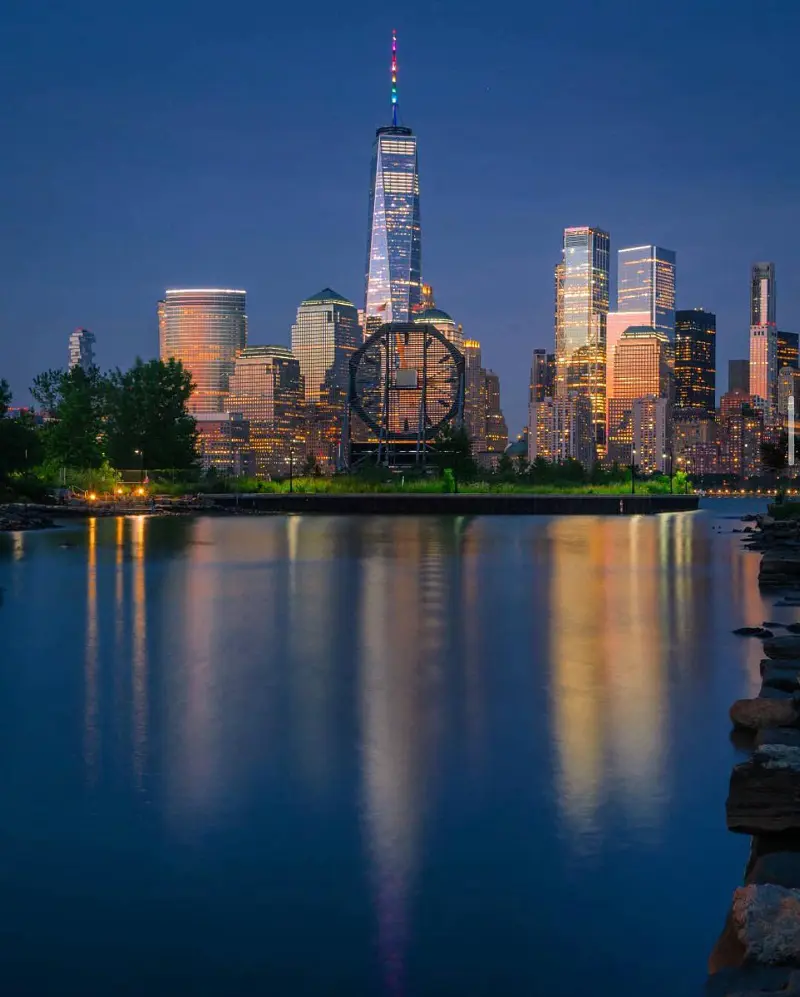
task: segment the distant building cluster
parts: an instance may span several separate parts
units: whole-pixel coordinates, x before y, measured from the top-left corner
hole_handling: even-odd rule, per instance
[[[203,464],[224,473],[282,476],[308,462],[326,472],[342,465],[358,447],[391,458],[388,438],[408,437],[396,452],[420,456],[446,411],[454,428],[464,427],[477,461],[494,466],[508,445],[508,432],[501,405],[499,377],[483,366],[479,341],[464,338],[463,327],[436,306],[431,285],[422,282],[420,188],[416,137],[410,128],[398,123],[396,40],[392,38],[392,124],[377,129],[372,154],[363,310],[329,286],[299,303],[288,347],[253,344],[248,329],[245,291],[225,289],[169,289],[158,305],[160,357],[179,359],[196,384],[189,406],[197,421]],[[357,351],[388,323],[392,331],[367,353]],[[368,416],[367,423],[351,405],[356,391],[359,412]],[[376,373],[370,382],[370,364]]]
[[[285,346],[254,343],[248,326],[246,291],[226,288],[170,288],[158,304],[159,356],[180,359],[195,383],[189,407],[197,422],[204,466],[226,473],[283,476],[302,464],[328,472],[365,456],[383,463],[417,461],[444,428],[465,429],[476,462],[493,468],[505,452],[547,462],[578,461],[586,467],[624,465],[648,473],[759,476],[764,443],[781,443],[799,407],[798,334],[777,329],[775,263],[753,263],[750,278],[749,357],[729,361],[728,389],[717,402],[716,315],[702,308],[676,309],[676,252],[650,243],[617,250],[616,286],[612,289],[610,233],[594,226],[566,227],[554,271],[553,336],[551,347],[534,349],[530,372],[528,421],[520,440],[510,449],[498,375],[484,363],[480,341],[437,305],[432,285],[423,280],[418,141],[411,128],[398,122],[396,35],[392,39],[391,123],[377,129],[372,147],[363,308],[328,286],[300,302]],[[69,337],[69,365],[88,371],[94,366],[94,334],[79,328]]]
[[[620,249],[617,256],[616,310],[610,310],[610,242],[608,232],[590,227],[565,228],[561,257],[555,267],[554,352],[534,348],[531,368],[527,435],[529,460],[563,461],[572,458],[586,465],[630,465],[645,473],[683,471],[695,475],[760,476],[762,443],[777,442],[789,428],[790,410],[800,411],[800,373],[798,369],[798,335],[776,329],[775,263],[755,263],[751,269],[750,358],[730,361],[728,390],[716,405],[716,315],[701,308],[675,311],[676,253],[652,244]]]

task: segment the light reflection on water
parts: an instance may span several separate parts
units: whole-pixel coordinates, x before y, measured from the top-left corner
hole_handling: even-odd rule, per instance
[[[734,752],[727,740],[726,706],[756,683],[759,646],[730,637],[731,620],[758,623],[770,613],[756,588],[758,557],[745,554],[708,513],[654,517],[424,518],[94,519],[64,532],[0,539],[0,582],[8,593],[0,615],[10,667],[0,668],[0,790],[8,804],[0,818],[0,836],[10,844],[6,882],[21,968],[35,929],[90,994],[120,975],[161,994],[159,915],[176,935],[170,983],[204,993],[228,993],[231,966],[253,985],[329,994],[331,984],[364,994],[523,993],[544,984],[553,996],[575,992],[556,967],[571,957],[574,910],[599,911],[612,892],[622,908],[581,939],[581,955],[622,993],[670,993],[701,969],[742,860],[742,844],[726,835],[721,805]],[[58,882],[51,920],[26,921],[26,899],[43,868],[69,861],[84,870],[75,926],[103,936],[103,955],[87,975],[58,927]],[[678,933],[656,975],[619,962],[622,945],[666,943],[665,932]],[[708,888],[679,924],[672,915],[695,868],[679,844],[690,832]],[[123,914],[122,907],[150,912],[135,923],[136,961],[130,961],[112,918],[99,921],[94,908]],[[13,851],[43,819],[52,830],[27,861]],[[122,890],[112,882],[129,864],[131,878]],[[47,605],[48,627],[30,625]],[[149,907],[156,876],[159,916]],[[192,916],[179,920],[190,895]]]

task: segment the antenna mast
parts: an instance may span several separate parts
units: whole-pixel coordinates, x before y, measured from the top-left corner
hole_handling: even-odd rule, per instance
[[[392,30],[392,50],[391,71],[392,91],[391,95],[392,113],[392,123],[395,128],[397,125],[397,112],[398,104],[397,81],[397,36],[396,29]]]

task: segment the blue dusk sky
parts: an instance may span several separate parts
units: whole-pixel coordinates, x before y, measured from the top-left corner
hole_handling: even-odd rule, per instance
[[[65,363],[68,333],[80,325],[95,331],[101,368],[157,354],[156,301],[167,286],[245,287],[252,343],[286,343],[298,302],[327,285],[363,304],[369,156],[376,126],[389,122],[389,32],[398,28],[401,119],[419,135],[424,278],[434,286],[437,302],[483,344],[484,364],[500,373],[503,403],[513,438],[525,419],[531,349],[553,344],[553,274],[564,226],[594,224],[610,231],[612,249],[652,242],[678,252],[678,308],[701,306],[717,312],[721,386],[725,387],[728,358],[746,355],[749,264],[759,259],[776,261],[779,328],[800,330],[798,207],[800,160],[797,103],[800,90],[800,3],[795,0],[701,0],[529,3],[440,0],[289,4],[248,0],[220,3],[5,0],[0,15],[1,143],[0,368],[22,403],[35,372]]]

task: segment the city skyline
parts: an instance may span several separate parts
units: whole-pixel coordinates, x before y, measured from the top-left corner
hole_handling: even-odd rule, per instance
[[[403,59],[403,100],[420,141],[425,247],[423,279],[433,281],[441,306],[477,340],[500,377],[512,437],[525,420],[528,386],[517,371],[528,368],[532,347],[550,347],[553,248],[564,225],[596,224],[610,231],[614,248],[652,241],[676,250],[681,264],[677,308],[704,307],[718,314],[720,390],[724,390],[727,360],[748,353],[747,271],[755,259],[775,260],[782,275],[779,325],[791,330],[800,326],[800,294],[789,278],[800,262],[779,211],[793,172],[791,142],[766,164],[752,152],[788,111],[794,67],[788,60],[789,14],[751,24],[742,5],[730,5],[723,20],[679,1],[649,55],[655,86],[668,79],[673,101],[655,123],[645,100],[621,100],[627,73],[637,65],[635,49],[587,6],[577,33],[567,17],[553,10],[542,19],[524,11],[513,36],[498,35],[496,57],[483,53],[477,18],[429,12],[412,3],[397,24]],[[282,12],[270,28],[270,66],[238,83],[221,61],[201,58],[207,48],[234,44],[228,26],[217,38],[201,25],[192,28],[169,78],[156,66],[151,83],[129,91],[138,64],[128,55],[111,66],[102,97],[65,56],[75,29],[67,15],[49,14],[32,43],[10,20],[15,87],[10,97],[10,155],[0,169],[14,197],[8,220],[21,236],[4,254],[8,290],[0,312],[4,372],[22,403],[33,374],[60,361],[63,338],[77,324],[93,329],[102,343],[103,364],[110,367],[157,353],[152,304],[168,285],[246,287],[253,342],[287,342],[296,304],[311,287],[334,286],[357,304],[362,300],[367,142],[386,115],[386,41],[393,25],[380,12],[345,16],[334,35],[354,69],[316,65],[317,42],[295,14]],[[589,49],[591,34],[616,59],[603,100],[582,111],[571,91],[527,109],[531,87],[547,92],[547,80],[568,46],[575,54]],[[769,47],[777,85],[769,116],[746,141],[739,137],[739,123],[755,99],[752,69],[733,57],[745,38],[750,52]],[[586,167],[553,155],[570,122],[590,138],[610,121],[610,105],[621,130],[620,140]],[[329,116],[314,114],[314,135],[336,149],[323,178],[291,148],[306,132],[312,96],[333,85],[339,93]],[[696,108],[671,69],[689,39],[708,46],[710,82]],[[661,158],[665,133],[702,145],[702,161],[674,165],[655,195],[647,174]],[[125,92],[124,111],[105,140],[102,169],[83,156],[108,101]],[[164,38],[185,31],[185,22],[170,2],[157,13]],[[258,47],[269,20],[255,13],[242,47]],[[146,4],[133,35],[145,39],[153,30],[157,11]],[[182,152],[192,140],[204,142],[209,154],[187,164]],[[65,256],[63,233],[81,232],[82,252]],[[280,79],[285,102],[271,105],[266,79]],[[440,61],[441,42],[457,43],[462,59]],[[42,188],[60,190],[57,213],[48,199],[33,195]],[[100,41],[90,26],[82,43],[95,55]],[[286,74],[283,67],[302,60],[304,74]],[[521,71],[534,44],[536,69]],[[63,156],[50,156],[50,142],[65,143]],[[140,160],[128,167],[130,148],[140,148]],[[67,80],[62,99],[47,95]],[[24,335],[25,354],[13,347]],[[47,273],[47,295],[38,290]],[[33,312],[27,302],[44,298]]]

